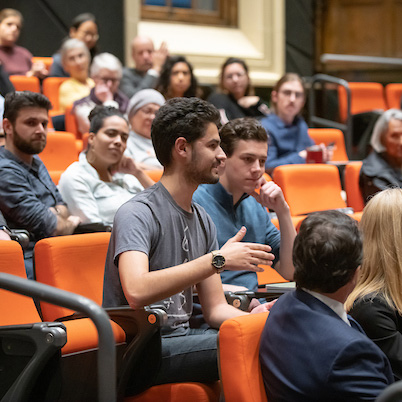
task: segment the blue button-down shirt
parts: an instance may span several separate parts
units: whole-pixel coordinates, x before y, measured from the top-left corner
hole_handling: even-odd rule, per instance
[[[217,228],[217,235],[219,247],[223,246],[229,238],[233,237],[240,229],[243,225],[248,229],[243,241],[263,244],[267,244],[272,247],[272,252],[275,256],[274,264],[279,261],[280,233],[272,223],[266,209],[252,197],[244,194],[237,203],[233,206],[233,198],[220,183],[215,184],[206,184],[199,186],[193,196],[193,201],[201,205],[211,217]],[[251,290],[256,290],[258,286],[258,280],[255,272],[245,271],[225,271],[221,273],[222,283],[243,286]]]
[[[56,229],[57,221],[57,216],[48,209],[54,206],[64,204],[63,200],[55,185],[52,181],[46,168],[37,155],[33,157],[32,165],[29,165],[1,146],[0,151],[0,208],[10,228],[19,228],[28,230],[31,233],[34,240],[38,240],[42,238],[51,236]]]

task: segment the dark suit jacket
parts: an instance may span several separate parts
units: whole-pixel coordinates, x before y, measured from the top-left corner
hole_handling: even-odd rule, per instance
[[[352,327],[348,326],[332,309],[311,295],[297,288],[296,291],[281,296],[272,309],[261,337],[260,358],[265,387],[269,402],[288,401],[374,401],[384,388],[394,381],[390,365],[385,355],[364,333],[359,325],[350,317]]]

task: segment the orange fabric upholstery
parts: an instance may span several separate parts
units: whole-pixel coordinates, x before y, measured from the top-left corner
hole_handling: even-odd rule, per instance
[[[263,265],[259,265],[264,268],[264,272],[257,272],[258,283],[259,285],[263,285],[271,283],[274,283],[289,282],[281,276],[275,269],[269,266]]]
[[[94,324],[89,318],[85,318],[81,319],[76,319],[62,322],[66,326],[68,341],[62,348],[62,356],[98,348],[98,333]],[[126,337],[124,330],[117,324],[114,321],[110,320],[116,344],[125,343]]]
[[[349,159],[347,155],[346,150],[344,136],[342,131],[338,129],[328,128],[309,128],[308,131],[309,136],[313,139],[316,144],[324,143],[326,146],[333,141],[335,144],[332,160],[335,161],[348,161]]]
[[[390,108],[394,108],[399,109],[401,108],[402,88],[402,84],[400,83],[390,83],[385,86],[385,96],[388,110]]]
[[[82,135],[79,133],[75,115],[72,112],[73,105],[70,105],[66,107],[65,112],[65,127],[66,131],[73,133],[76,137],[78,139],[82,139]]]
[[[10,75],[9,78],[13,85],[16,91],[30,91],[39,93],[41,92],[40,87],[40,83],[38,78],[33,76],[32,77],[28,77],[23,75]]]
[[[345,167],[344,176],[344,181],[345,189],[347,197],[347,204],[354,209],[355,213],[356,212],[362,211],[364,207],[364,201],[359,185],[359,177],[362,164],[362,161],[355,161],[350,163]]]
[[[47,137],[47,143],[45,149],[38,155],[43,162],[48,170],[49,171],[63,171],[74,162],[78,160],[78,154],[74,135],[71,133],[54,131],[56,132],[48,132]]]
[[[103,232],[78,235],[62,236],[43,239],[36,243],[35,250],[35,263],[36,277],[38,281],[55,287],[82,295],[91,299],[100,305],[102,304],[103,284],[104,269],[107,251],[110,237],[110,233]],[[45,320],[52,321],[58,318],[72,314],[73,312],[66,308],[45,303],[41,303],[42,313]]]
[[[63,114],[59,109],[59,88],[62,83],[69,78],[63,77],[48,77],[43,80],[42,85],[42,93],[49,99],[52,104],[53,108],[52,110],[53,114]]]
[[[341,196],[341,184],[338,170],[336,166],[323,164],[297,164],[293,165],[287,165],[279,166],[275,169],[274,176],[274,180],[282,189],[286,200],[290,207],[291,215],[300,215],[316,211],[340,208],[345,208],[346,205]]]
[[[293,225],[296,229],[300,226],[301,222],[301,221],[305,219],[306,215],[301,215],[299,216],[291,216],[292,221],[293,223]],[[278,218],[271,218],[271,221],[275,226],[279,231],[280,229],[280,227]]]
[[[14,325],[41,322],[41,320],[33,302],[32,298],[20,295],[15,293],[0,289],[0,304],[1,308],[0,321],[0,326],[10,325]],[[26,275],[22,249],[19,243],[15,241],[0,241],[0,271],[6,273],[18,276],[26,279]]]
[[[144,171],[154,182],[158,182],[162,176],[163,172],[163,170],[161,169],[156,169],[154,170],[144,170]]]
[[[196,402],[210,402],[219,401],[220,387],[219,382],[209,385],[206,384],[189,382],[190,383],[179,383],[165,384],[154,386],[142,393],[135,396],[124,398],[124,402],[153,402],[157,401],[176,402],[185,402],[189,401]]]
[[[386,110],[386,105],[384,95],[384,89],[381,83],[371,82],[350,82],[349,85],[351,92],[351,115],[371,111],[375,109],[379,109]],[[338,86],[338,92],[339,112],[341,121],[345,122],[347,118],[347,96],[346,91],[343,86]]]
[[[53,58],[51,57],[32,57],[32,63],[41,62],[45,65],[47,70],[50,71],[51,66],[53,63]]]
[[[244,316],[242,316],[227,320],[220,327],[218,344],[220,372],[223,389],[226,402],[238,402],[242,401],[253,402],[267,402],[267,399],[260,367],[259,356],[259,349],[261,334],[269,313],[260,313]]]

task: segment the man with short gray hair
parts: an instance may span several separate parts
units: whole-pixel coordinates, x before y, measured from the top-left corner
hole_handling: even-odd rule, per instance
[[[79,132],[83,134],[89,131],[89,121],[88,116],[92,109],[97,105],[101,105],[113,107],[120,110],[120,112],[125,113],[128,105],[128,99],[119,89],[120,82],[122,77],[122,66],[120,61],[113,55],[109,53],[102,53],[94,57],[90,70],[90,74],[95,83],[95,87],[91,90],[89,95],[75,102],[73,108],[73,112],[76,117]]]

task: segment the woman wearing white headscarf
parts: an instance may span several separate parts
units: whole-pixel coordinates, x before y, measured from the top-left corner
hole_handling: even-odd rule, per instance
[[[392,187],[402,187],[402,111],[398,109],[389,109],[381,115],[374,127],[370,143],[373,150],[367,158],[363,160],[359,183],[365,202],[373,195],[379,191]]]

